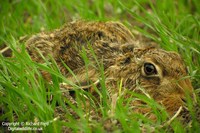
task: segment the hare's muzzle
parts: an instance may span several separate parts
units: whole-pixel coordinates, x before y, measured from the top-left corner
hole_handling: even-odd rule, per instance
[[[187,78],[187,79],[182,80],[178,81],[178,85],[181,90],[183,91],[185,96],[188,97],[189,96],[191,98],[195,101],[196,101],[196,98],[193,89],[194,91],[192,84],[191,85],[191,80]]]

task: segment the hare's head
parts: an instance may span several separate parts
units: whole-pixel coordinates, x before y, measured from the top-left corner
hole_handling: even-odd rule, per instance
[[[141,92],[141,88],[142,89],[158,102],[165,106],[169,113],[172,114],[178,110],[180,106],[184,104],[187,95],[192,97],[193,92],[193,88],[185,65],[179,54],[172,52],[165,51],[161,49],[155,48],[134,48],[133,52],[127,53],[117,58],[116,64],[115,64],[108,69],[107,74],[112,79],[116,81],[122,79],[124,84],[125,88],[140,92]]]
[[[138,68],[140,74],[137,79],[138,81],[139,86],[143,88],[157,101],[164,105],[169,112],[172,113],[178,109],[184,102],[187,94],[192,95],[193,88],[190,81],[186,67],[184,64],[183,60],[181,59],[180,55],[174,52],[168,52],[161,49],[149,48],[145,49],[135,49],[134,53],[135,57],[135,60],[139,67]]]

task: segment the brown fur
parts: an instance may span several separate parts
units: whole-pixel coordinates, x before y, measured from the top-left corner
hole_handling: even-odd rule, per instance
[[[73,82],[77,82],[69,73],[67,69],[63,66],[62,61],[77,75],[79,82],[84,83],[88,80],[95,82],[99,77],[98,63],[96,62],[91,50],[92,47],[98,61],[103,63],[106,80],[106,85],[110,92],[114,92],[118,91],[117,82],[122,81],[124,88],[138,92],[140,92],[138,88],[142,88],[153,98],[158,102],[166,107],[167,111],[172,115],[184,104],[185,93],[189,92],[191,95],[193,90],[190,79],[182,79],[187,75],[186,68],[179,54],[172,52],[168,52],[158,48],[147,46],[145,47],[136,40],[132,34],[126,27],[119,23],[113,22],[87,22],[77,21],[79,22],[68,23],[60,29],[45,33],[40,33],[31,37],[26,43],[27,49],[30,55],[33,60],[41,63],[44,62],[38,51],[45,57],[47,58],[51,56],[55,59],[61,71],[65,77]],[[143,67],[145,62],[151,62],[157,68],[158,74],[150,77],[144,74]],[[81,54],[85,50],[90,61],[88,68],[88,73],[86,70],[84,61]],[[52,78],[47,73],[43,72],[45,78],[49,80]],[[88,76],[86,79],[86,72]]]

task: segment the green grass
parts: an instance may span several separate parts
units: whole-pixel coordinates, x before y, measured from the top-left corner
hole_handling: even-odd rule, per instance
[[[39,64],[32,61],[26,52],[23,44],[18,41],[21,36],[33,34],[39,32],[43,29],[48,30],[58,28],[65,23],[76,19],[108,21],[106,20],[120,21],[132,30],[136,30],[148,38],[152,39],[161,46],[164,50],[176,51],[180,53],[189,69],[189,73],[192,79],[192,83],[196,92],[200,92],[200,4],[198,0],[164,0],[154,3],[149,0],[135,0],[119,1],[113,0],[93,2],[89,0],[60,1],[48,0],[15,0],[11,1],[0,1],[0,46],[7,44],[13,51],[14,58],[6,58],[0,55],[0,74],[1,112],[0,121],[3,122],[7,121],[12,122],[46,122],[47,126],[42,126],[44,132],[61,132],[63,125],[75,132],[105,132],[104,122],[109,124],[108,129],[113,129],[114,132],[141,132],[141,128],[145,128],[147,132],[154,128],[155,132],[167,132],[171,131],[180,132],[198,132],[200,126],[196,121],[191,128],[183,126],[176,119],[168,125],[161,128],[168,118],[164,109],[158,105],[151,99],[144,95],[137,94],[123,90],[119,82],[120,94],[117,101],[116,108],[112,100],[114,96],[110,96],[107,91],[105,84],[105,77],[101,73],[101,91],[94,87],[98,93],[100,101],[89,93],[78,89],[80,87],[66,80],[59,71],[54,61],[51,65],[48,61],[44,64]],[[153,108],[153,113],[159,118],[156,124],[142,115],[131,113],[129,102],[134,99],[127,99],[123,96],[127,93],[143,100]],[[59,88],[59,83],[63,81],[68,83],[76,88],[76,95],[77,107],[72,104],[68,99],[62,96],[62,92]],[[91,115],[85,116],[84,110],[95,110],[102,118],[97,120],[88,118]],[[46,82],[42,77],[39,70],[45,70],[52,74],[52,84]],[[64,112],[60,115],[63,118],[68,120],[64,121],[53,114],[58,104]],[[68,103],[68,107],[72,109],[75,114],[70,116],[70,109],[66,108],[65,102]],[[84,62],[88,62],[87,56],[83,53]],[[99,63],[99,69],[103,74],[101,63]],[[88,99],[90,102],[90,108],[86,106]],[[1,126],[1,131],[6,128]],[[23,52],[17,52],[19,48]],[[75,116],[79,117],[79,120],[75,119]],[[50,102],[51,96],[54,96]]]

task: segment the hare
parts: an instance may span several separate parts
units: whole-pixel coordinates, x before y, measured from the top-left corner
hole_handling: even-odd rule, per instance
[[[40,63],[44,63],[42,56],[48,60],[50,56],[54,58],[62,74],[69,80],[75,83],[78,81],[83,84],[87,83],[89,81],[96,82],[100,76],[100,73],[97,66],[102,62],[106,81],[106,85],[110,93],[118,92],[117,85],[118,81],[122,81],[122,87],[129,90],[141,93],[139,88],[143,89],[156,101],[165,107],[169,114],[173,115],[180,107],[184,105],[186,94],[193,95],[193,88],[191,84],[191,80],[187,78],[188,74],[186,67],[182,59],[178,53],[163,50],[155,46],[147,45],[142,44],[140,41],[136,40],[130,30],[120,23],[116,22],[93,22],[77,21],[66,24],[62,28],[49,32],[42,32],[29,38],[26,42],[26,48],[32,59],[32,60]],[[86,53],[87,57],[90,61],[88,65],[88,70],[86,70],[85,62],[82,57],[84,52]],[[64,62],[77,76],[76,80],[66,68],[63,64]],[[43,76],[50,81],[52,77],[47,73],[43,71]],[[144,110],[139,110],[139,112],[144,113]],[[132,103],[136,105],[141,103]]]

